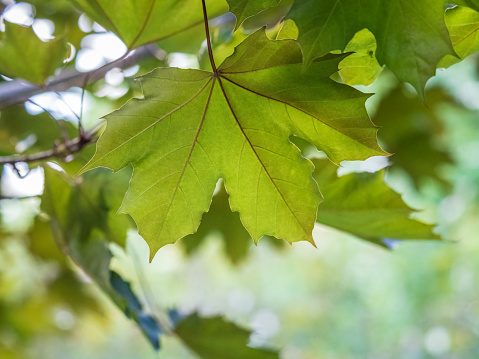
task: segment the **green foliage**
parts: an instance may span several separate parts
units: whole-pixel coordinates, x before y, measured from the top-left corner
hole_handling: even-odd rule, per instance
[[[318,222],[353,234],[365,240],[387,247],[385,240],[392,239],[440,239],[432,231],[433,227],[409,218],[412,211],[404,202],[401,197],[384,183],[385,170],[374,173],[355,173],[337,177],[336,173],[337,167],[327,160],[314,160],[315,170],[315,178],[321,188],[325,200],[319,205],[317,218]]]
[[[61,136],[62,128],[70,137],[74,137],[77,131],[71,123],[62,120],[58,121],[51,117],[46,112],[35,116],[30,115],[23,106],[13,106],[3,110],[0,114],[0,153],[5,156],[17,153],[33,153],[50,149]],[[24,140],[25,148],[20,148],[16,145]]]
[[[385,65],[402,81],[408,82],[414,86],[418,93],[422,96],[425,85],[428,79],[434,75],[437,64],[445,55],[454,53],[444,20],[444,5],[442,1],[434,0],[417,1],[413,0],[396,0],[386,1],[366,0],[324,1],[306,0],[295,2],[291,12],[288,16],[295,21],[299,29],[299,35],[298,39],[303,49],[306,65],[310,64],[314,59],[334,50],[344,50],[357,31],[367,28],[375,35],[378,46],[376,56],[380,64]]]
[[[12,78],[21,78],[35,84],[40,85],[44,83],[48,77],[52,76],[67,56],[67,48],[63,39],[59,38],[45,42],[39,39],[34,32],[32,28],[5,22],[5,32],[0,34],[0,73]],[[19,59],[35,59],[35,61],[19,61]]]
[[[376,58],[376,41],[373,34],[368,29],[363,29],[355,34],[354,36],[345,48],[345,52],[351,52],[353,53],[342,61],[339,66],[340,68],[339,74],[344,83],[352,86],[357,85],[369,85],[373,83],[382,71],[382,68],[379,64]]]
[[[30,340],[40,342],[40,333],[57,333],[50,308],[71,310],[74,315],[105,310],[80,277],[87,276],[138,327],[154,349],[160,349],[160,336],[176,339],[202,359],[239,358],[278,358],[279,353],[257,348],[267,342],[219,316],[202,318],[195,306],[215,290],[201,286],[201,280],[213,275],[199,272],[198,258],[206,258],[216,276],[231,276],[233,269],[249,271],[244,284],[225,279],[231,287],[281,287],[274,298],[284,316],[318,318],[318,314],[302,309],[314,293],[324,312],[333,313],[327,303],[328,293],[347,281],[358,282],[362,268],[344,280],[328,275],[318,294],[315,275],[325,269],[302,251],[300,264],[309,266],[302,272],[286,261],[251,270],[250,248],[263,237],[276,237],[280,243],[306,241],[315,244],[312,231],[328,232],[327,226],[367,241],[387,248],[391,240],[438,240],[448,229],[468,208],[461,196],[476,200],[477,161],[460,159],[462,154],[477,153],[474,125],[458,125],[446,117],[476,118],[474,93],[440,89],[440,82],[424,90],[439,66],[455,72],[453,65],[478,52],[479,6],[478,0],[454,0],[455,7],[441,0],[346,0],[338,1],[294,0],[54,0],[34,0],[29,28],[0,19],[4,28],[0,34],[0,74],[17,80],[0,79],[0,161],[15,171],[3,171],[0,190],[18,187],[18,197],[27,196],[28,179],[16,185],[12,179],[22,162],[41,167],[45,185],[24,211],[27,201],[0,197],[0,276],[0,357],[24,359]],[[128,56],[83,75],[73,68],[82,58],[65,63],[68,42],[75,60],[93,49],[102,32],[94,22],[117,35],[128,50]],[[378,143],[391,153],[389,169],[370,173],[336,174],[341,161],[362,161],[375,156],[389,156]],[[136,229],[150,246],[150,262],[161,247],[158,260],[147,264],[146,243],[144,261],[132,259],[133,268],[120,267],[122,256],[132,256],[129,246]],[[173,261],[194,263],[171,287],[152,296],[150,284],[162,286]],[[301,342],[334,357],[335,328],[322,331],[321,341],[301,335]],[[362,333],[346,343],[344,356],[385,356],[363,349],[370,333]],[[67,107],[54,113],[29,114],[37,101],[41,105],[49,95],[33,97],[47,91]],[[45,42],[36,36],[41,19],[53,20],[56,38]],[[219,234],[231,263],[217,269],[222,257],[211,250],[214,236]],[[364,263],[356,249],[354,255],[333,257],[343,269]],[[272,246],[262,242],[252,258],[269,265]],[[195,300],[180,300],[178,287],[185,287],[191,275]],[[373,84],[380,94],[365,105],[370,96],[350,86]],[[17,288],[34,282],[49,290],[37,296]],[[24,283],[10,272],[23,265],[33,268]],[[162,273],[149,284],[143,268],[152,269],[163,264]],[[415,218],[435,218],[434,211],[444,216],[437,229]],[[415,88],[415,93],[388,80],[388,71]],[[189,257],[176,256],[177,246],[164,247],[180,240]],[[350,322],[356,306],[350,305],[347,316],[327,322]],[[253,319],[238,313],[228,316],[244,324]],[[471,137],[471,141],[447,143],[446,137]],[[221,298],[233,308],[241,301],[233,296]],[[378,250],[367,262],[390,255]],[[285,337],[267,341],[280,349]],[[384,318],[383,302],[372,304]],[[265,306],[265,302],[252,300],[255,311]],[[109,55],[104,53],[96,59],[100,67]],[[262,276],[269,271],[275,272],[275,281]],[[29,98],[29,105],[9,106]],[[142,88],[132,85],[135,72]],[[413,202],[422,194],[430,201]],[[413,208],[428,208],[428,212],[414,212]],[[471,79],[458,76],[456,84]],[[169,351],[170,339],[161,341]],[[71,114],[77,115],[78,123],[71,122]],[[296,244],[290,251],[306,249]],[[387,273],[383,264],[376,272]],[[455,174],[461,160],[462,172]],[[465,89],[476,88],[469,82]],[[71,270],[80,267],[80,275]]]
[[[186,247],[188,252],[193,252],[212,231],[218,233],[222,236],[224,243],[226,252],[233,263],[237,263],[246,257],[247,251],[252,244],[251,237],[243,226],[237,213],[231,212],[228,201],[228,194],[222,184],[220,191],[214,197],[208,212],[203,215],[198,231],[181,239],[181,243]]]
[[[236,28],[238,28],[246,19],[263,11],[269,8],[278,4],[281,0],[227,0],[229,4],[229,8],[232,13],[236,16]]]
[[[454,49],[459,58],[451,56],[448,56],[442,60],[438,66],[441,67],[448,67],[455,63],[456,63],[470,55],[479,51],[479,38],[478,34],[479,28],[479,13],[473,10],[463,7],[456,7],[446,11],[446,22],[451,38]]]
[[[452,162],[449,154],[442,148],[438,139],[444,130],[440,117],[442,104],[454,104],[454,100],[438,89],[433,89],[426,93],[428,103],[428,107],[416,98],[410,96],[401,89],[396,87],[382,102],[372,120],[382,128],[379,135],[387,150],[395,154],[391,159],[394,165],[393,169],[400,168],[406,171],[417,186],[426,179],[433,179],[440,182],[444,181],[440,176],[441,167]]]
[[[77,6],[105,28],[113,32],[131,49],[138,47],[145,44],[162,40],[203,22],[203,15],[201,1],[193,0],[178,1],[174,0],[146,0],[142,1],[128,0],[115,1],[105,0],[70,0]],[[225,0],[208,0],[208,9],[211,15],[217,16],[225,12],[227,8]]]

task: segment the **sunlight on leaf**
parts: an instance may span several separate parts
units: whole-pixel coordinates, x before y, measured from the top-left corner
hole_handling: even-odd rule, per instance
[[[256,242],[265,234],[293,242],[303,240],[313,243],[312,231],[320,196],[317,186],[311,176],[313,166],[288,139],[292,135],[302,137],[322,150],[335,162],[346,160],[363,160],[371,156],[385,154],[377,144],[375,127],[371,122],[364,107],[367,95],[329,79],[345,55],[328,56],[313,63],[307,73],[302,70],[300,49],[294,40],[270,41],[261,29],[245,40],[219,68],[219,74],[196,70],[158,69],[141,78],[146,98],[132,100],[122,109],[107,116],[108,125],[97,146],[97,152],[82,172],[102,165],[117,171],[131,163],[136,169],[120,211],[131,214],[138,226],[140,233],[150,245],[152,258],[159,248],[195,231],[198,227],[202,214],[208,210],[217,179],[224,178],[232,210],[240,212],[242,222]],[[165,87],[170,88],[168,92],[157,90]]]

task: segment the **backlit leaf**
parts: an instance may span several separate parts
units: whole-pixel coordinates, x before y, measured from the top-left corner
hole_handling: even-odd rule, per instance
[[[369,30],[365,29],[356,33],[353,38],[348,44],[345,49],[345,52],[355,52],[346,58],[339,64],[340,70],[339,74],[344,83],[352,86],[357,85],[364,85],[366,86],[372,84],[382,71],[382,68],[377,61],[376,56],[376,42],[373,34]]]
[[[447,11],[446,12],[446,22],[455,51],[459,58],[449,55],[444,58],[438,65],[438,67],[448,67],[456,63],[470,55],[479,51],[479,12],[470,9],[465,7],[456,7]]]
[[[376,128],[371,122],[363,105],[368,96],[350,87],[336,83],[328,78],[335,72],[344,55],[331,55],[314,62],[307,71],[303,71],[300,50],[294,40],[270,41],[261,29],[245,40],[219,68],[219,74],[196,70],[158,69],[141,78],[145,95],[143,99],[132,100],[120,110],[107,116],[108,125],[97,145],[97,152],[83,171],[100,166],[118,171],[132,162],[134,174],[120,211],[132,214],[138,226],[140,233],[149,243],[152,256],[161,247],[197,230],[203,212],[208,210],[214,189],[219,178],[224,178],[232,210],[240,212],[242,222],[255,241],[266,234],[292,242],[303,240],[313,242],[311,234],[320,197],[317,185],[311,177],[312,165],[289,140],[291,134],[303,138],[321,149],[336,163],[348,159],[361,160],[376,155],[385,155],[376,142]]]
[[[93,19],[108,30],[114,32],[131,50],[144,44],[158,41],[169,37],[203,22],[202,4],[200,0],[146,0],[142,1],[130,0],[70,0]],[[227,5],[225,0],[207,0],[209,15],[214,16],[221,15],[227,11]]]

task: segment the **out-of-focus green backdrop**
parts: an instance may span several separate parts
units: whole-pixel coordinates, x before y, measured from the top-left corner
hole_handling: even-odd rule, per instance
[[[253,330],[251,346],[266,346],[281,350],[281,359],[404,358],[408,359],[443,358],[479,358],[479,57],[472,57],[439,73],[428,83],[427,104],[422,103],[411,88],[399,84],[392,74],[385,72],[369,87],[358,87],[361,91],[378,93],[366,103],[373,121],[380,126],[379,137],[386,150],[393,152],[386,180],[414,208],[419,210],[415,217],[431,223],[438,223],[437,231],[445,241],[403,242],[389,241],[391,252],[344,233],[318,225],[314,231],[317,249],[304,242],[291,246],[264,239],[256,247],[251,240],[246,256],[233,263],[225,251],[225,237],[236,238],[235,226],[210,233],[198,248],[177,244],[163,247],[150,264],[147,245],[134,231],[130,231],[125,249],[112,243],[113,261],[111,267],[128,280],[148,311],[154,314],[174,307],[184,314],[196,310],[205,315],[223,315],[232,321]],[[40,223],[33,220],[39,211],[39,198],[0,199],[2,233],[0,237],[0,359],[30,358],[67,359],[144,358],[195,359],[175,338],[164,337],[160,354],[154,352],[137,327],[116,308],[79,268],[63,259]],[[343,163],[339,173],[376,170],[388,162],[383,157],[359,163]],[[109,105],[97,99],[97,112],[105,112]],[[14,175],[3,173],[2,186],[8,186]],[[188,65],[192,55],[175,54]],[[27,183],[16,180],[17,187]]]

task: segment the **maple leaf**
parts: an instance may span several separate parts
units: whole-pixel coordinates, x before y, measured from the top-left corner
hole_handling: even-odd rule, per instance
[[[134,174],[120,211],[131,214],[154,254],[161,247],[197,230],[203,213],[207,211],[218,179],[224,178],[232,210],[239,212],[243,224],[256,242],[265,234],[292,242],[303,240],[313,243],[311,234],[321,196],[316,183],[311,176],[313,166],[288,139],[292,135],[299,136],[321,149],[336,163],[346,159],[362,160],[375,155],[386,155],[378,146],[376,136],[377,129],[370,120],[364,106],[367,95],[329,79],[345,55],[330,55],[316,61],[304,73],[300,48],[294,40],[270,41],[263,30],[258,30],[237,47],[234,54],[225,60],[216,72],[167,68],[158,69],[142,77],[144,99],[132,99],[122,109],[107,116],[107,127],[97,144],[97,151],[83,171],[102,166],[116,171],[132,163]]]
[[[14,78],[21,78],[37,85],[42,85],[48,77],[52,76],[57,68],[61,66],[67,55],[67,49],[65,40],[58,38],[45,42],[38,38],[31,27],[27,27],[7,22],[5,22],[5,33],[0,32],[0,73],[6,76]],[[35,59],[35,61],[19,61],[19,59]]]
[[[113,32],[131,49],[167,38],[197,25],[203,23],[202,3],[198,0],[184,0],[180,1],[174,0],[146,0],[142,1],[132,0],[71,0],[75,5],[108,30]],[[208,3],[210,12],[216,16],[227,12],[227,5],[225,0],[209,0]]]
[[[367,28],[375,35],[378,46],[376,56],[380,64],[385,65],[402,81],[408,82],[414,86],[421,97],[427,80],[435,74],[436,67],[441,58],[448,54],[455,55],[444,20],[444,2],[435,0],[391,0],[387,1],[367,0],[345,0],[327,1],[305,0],[294,2],[291,12],[289,17],[295,21],[299,29],[299,35],[298,39],[303,49],[306,65],[310,64],[314,59],[334,50],[344,50],[347,44],[357,31]]]

